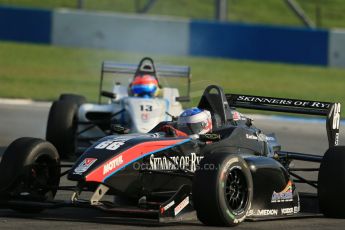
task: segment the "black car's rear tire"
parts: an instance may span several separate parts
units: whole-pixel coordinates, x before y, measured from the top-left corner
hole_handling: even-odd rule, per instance
[[[10,144],[4,153],[0,166],[0,194],[1,199],[11,199],[27,201],[45,201],[54,199],[60,180],[60,163],[59,156],[55,147],[50,142],[35,138],[19,138]],[[22,205],[12,209],[23,212],[39,212],[43,210],[41,207],[31,207]]]
[[[51,107],[49,112],[46,132],[46,140],[52,143],[58,150],[62,159],[68,159],[73,157],[75,152],[76,145],[76,141],[77,121],[78,106],[75,102],[67,100],[54,101]]]
[[[250,208],[253,194],[253,185],[251,173],[245,161],[238,155],[226,153],[214,153],[208,155],[201,160],[199,167],[196,171],[195,177],[193,183],[193,203],[199,220],[206,225],[221,226],[235,226],[242,222],[246,217],[247,212]]]
[[[86,103],[86,98],[83,96],[75,94],[61,94],[59,98],[59,100],[63,100],[70,101],[74,102],[79,106],[85,103]]]
[[[318,189],[319,205],[322,212],[326,217],[341,218],[345,218],[345,214],[344,210],[345,204],[345,146],[336,146],[328,149],[323,158],[320,168],[318,178]]]

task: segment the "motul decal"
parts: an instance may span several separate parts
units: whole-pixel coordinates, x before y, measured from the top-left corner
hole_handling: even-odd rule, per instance
[[[104,164],[103,171],[103,175],[105,175],[109,172],[113,170],[114,168],[118,167],[123,164],[123,159],[121,154],[120,156],[115,158],[111,161],[105,165]]]
[[[123,168],[127,165],[143,157],[158,151],[165,149],[170,148],[176,145],[183,143],[191,139],[176,139],[178,140],[173,140],[153,141],[141,143],[126,150],[120,154],[115,156],[103,164],[92,171],[86,176],[85,180],[88,182],[92,181],[93,182],[102,182],[108,177],[117,171]]]

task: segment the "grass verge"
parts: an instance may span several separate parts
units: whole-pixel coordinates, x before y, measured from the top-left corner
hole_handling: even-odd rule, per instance
[[[55,100],[61,92],[72,92],[85,95],[92,101],[97,100],[100,69],[103,60],[114,60],[118,61],[136,63],[144,56],[143,54],[123,53],[103,50],[55,47],[51,46],[4,42],[0,42],[0,97],[13,98],[31,98],[37,100]],[[282,97],[326,101],[337,101],[345,105],[345,70],[340,69],[309,66],[245,61],[238,61],[226,59],[217,59],[190,57],[170,57],[158,55],[150,55],[156,62],[168,64],[190,65],[192,69],[192,95],[197,97],[208,84],[217,84],[222,86],[227,92],[267,96]]]

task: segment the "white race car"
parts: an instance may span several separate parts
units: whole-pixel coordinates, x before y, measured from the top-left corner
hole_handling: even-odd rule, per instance
[[[85,97],[73,94],[62,94],[59,99],[52,104],[48,118],[46,134],[46,139],[54,144],[63,158],[69,158],[75,154],[81,153],[96,140],[112,133],[146,133],[155,127],[159,122],[166,121],[171,121],[174,117],[179,115],[183,110],[181,102],[189,102],[191,74],[190,76],[190,67],[186,66],[160,65],[156,66],[151,58],[145,57],[140,61],[139,65],[105,61],[102,65],[100,84],[99,100],[98,104],[92,103],[86,103]],[[131,88],[136,76],[147,76],[145,75],[153,76],[158,85],[155,95],[148,96],[137,95],[132,92]],[[106,96],[107,100],[102,99]]]

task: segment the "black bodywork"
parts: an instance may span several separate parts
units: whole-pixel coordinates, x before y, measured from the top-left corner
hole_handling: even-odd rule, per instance
[[[316,162],[320,162],[323,157],[314,155],[286,152],[282,151],[274,135],[266,135],[252,124],[252,120],[237,112],[233,107],[237,107],[327,116],[327,131],[330,147],[338,144],[339,127],[335,125],[340,112],[336,108],[338,104],[297,100],[239,95],[225,95],[222,89],[217,86],[209,86],[205,91],[197,107],[211,111],[213,122],[213,130],[212,135],[204,135],[197,138],[167,136],[167,134],[159,131],[161,126],[168,124],[174,126],[174,122],[160,124],[147,134],[114,135],[103,138],[90,147],[75,163],[71,169],[67,171],[69,180],[76,181],[78,186],[72,188],[60,187],[64,189],[74,189],[72,200],[69,204],[56,202],[44,203],[46,208],[53,208],[67,206],[80,206],[94,207],[113,212],[119,215],[146,217],[159,219],[160,221],[188,219],[194,217],[192,188],[194,173],[199,168],[199,162],[208,155],[221,152],[240,155],[246,162],[253,177],[253,198],[250,209],[247,214],[247,219],[261,219],[294,216],[302,209],[303,196],[297,192],[295,182],[301,182],[317,187],[316,182],[306,180],[289,167],[290,162],[295,159]],[[135,207],[128,208],[100,201],[104,194],[116,196],[131,202]],[[95,193],[89,201],[80,201],[78,197],[81,191],[91,191]],[[16,202],[7,202],[8,206],[15,206]],[[310,169],[299,169],[298,171],[307,171]],[[34,205],[44,205],[35,202]],[[183,203],[182,212],[179,209]]]
[[[160,151],[148,154],[127,165],[124,169],[114,174],[110,177],[101,177],[98,181],[110,188],[110,193],[136,199],[144,196],[153,199],[161,198],[165,200],[173,195],[183,185],[192,186],[193,174],[200,161],[204,156],[217,152],[227,152],[231,154],[239,154],[245,159],[251,169],[254,185],[254,194],[250,216],[257,217],[270,215],[274,216],[283,215],[281,210],[286,209],[295,210],[291,214],[299,211],[299,199],[293,183],[291,187],[293,196],[289,201],[272,203],[272,196],[274,192],[279,193],[287,187],[291,179],[285,167],[272,157],[280,147],[273,136],[268,137],[253,125],[250,119],[240,114],[234,119],[235,110],[231,109],[221,88],[213,86],[207,88],[197,107],[211,111],[214,129],[213,133],[221,138],[216,141],[200,141],[200,139],[180,138],[174,138],[178,143],[169,146]],[[84,181],[86,175],[101,165],[105,165],[104,161],[108,162],[110,157],[113,157],[140,143],[165,141],[170,138],[161,133],[156,133],[161,123],[150,134],[135,136],[128,140],[115,152],[95,149],[94,147],[107,140],[116,141],[124,136],[109,136],[101,140],[87,150],[75,165],[75,167],[82,163],[83,159],[95,156],[101,158],[98,164],[90,167],[84,175],[75,175],[72,169],[69,175],[69,180]]]

